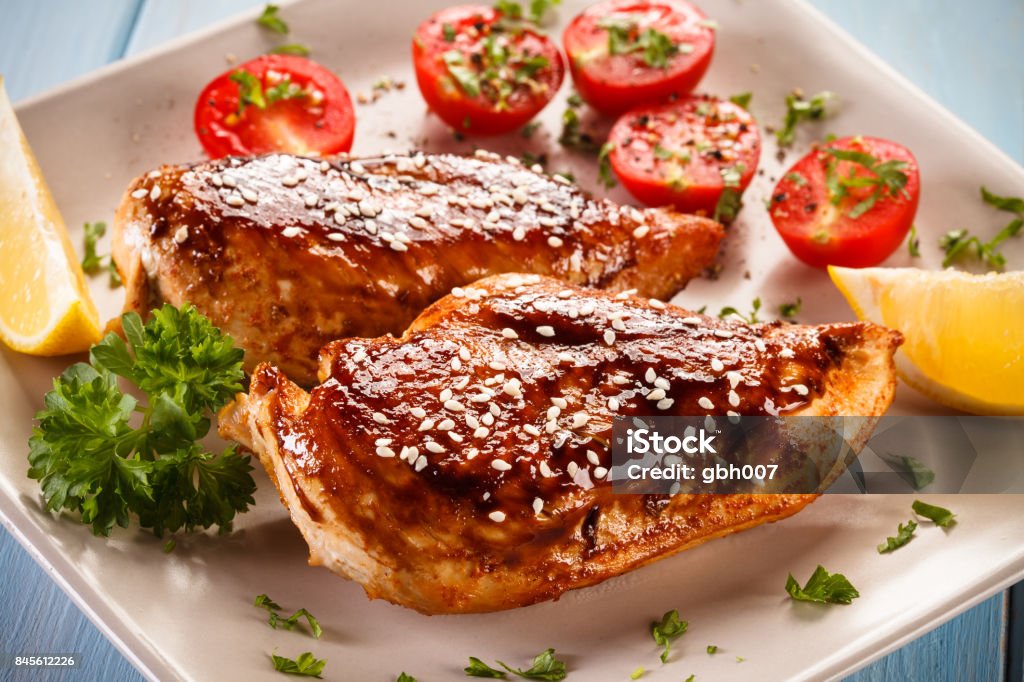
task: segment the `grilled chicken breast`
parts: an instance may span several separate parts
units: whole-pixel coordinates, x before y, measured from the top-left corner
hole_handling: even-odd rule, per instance
[[[880,415],[892,401],[895,385],[892,356],[901,341],[899,334],[869,323],[803,326],[775,323],[752,326],[700,316],[655,300],[574,287],[550,278],[516,274],[491,277],[454,292],[424,311],[401,338],[351,339],[330,343],[321,353],[320,384],[308,394],[270,364],[257,367],[249,389],[221,412],[219,432],[256,452],[310,548],[310,561],[361,583],[368,594],[430,614],[493,611],[555,598],[567,590],[591,585],[702,542],[794,514],[814,499],[815,495],[613,495],[608,444],[613,415],[772,415],[777,414]]]
[[[315,382],[317,351],[328,341],[344,337],[400,334],[424,308],[454,288],[492,274],[519,271],[546,274],[579,284],[617,291],[635,289],[644,297],[669,298],[714,261],[723,232],[717,222],[664,209],[636,209],[593,200],[573,186],[483,151],[475,157],[415,155],[365,159],[317,160],[282,154],[166,167],[135,180],[116,214],[112,254],[126,284],[126,308],[144,315],[158,303],[192,303],[247,350],[248,370],[259,361],[269,361],[306,386]]]

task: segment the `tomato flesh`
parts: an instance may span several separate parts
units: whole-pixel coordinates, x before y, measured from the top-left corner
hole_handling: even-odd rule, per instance
[[[468,5],[451,7],[438,12],[420,25],[413,40],[413,58],[418,86],[430,109],[452,128],[466,134],[495,135],[510,132],[523,126],[548,104],[559,88],[564,77],[564,65],[560,52],[549,38],[525,24],[512,25],[493,7]]]
[[[693,91],[709,67],[715,45],[715,32],[699,9],[684,0],[609,0],[589,8],[575,18],[564,31],[563,38],[573,81],[582,98],[597,110],[610,115],[617,115],[634,107],[660,103]],[[642,35],[652,29],[668,38],[675,48],[664,64],[649,63]],[[619,33],[627,38],[627,48],[616,47],[617,53],[612,55],[613,44],[610,34],[614,26],[622,27]]]
[[[913,155],[907,148],[885,139],[869,137],[846,137],[818,146],[795,164],[779,181],[772,195],[770,217],[779,234],[796,257],[811,266],[821,268],[831,265],[850,267],[868,267],[878,265],[896,250],[904,240],[913,222],[920,196],[920,179],[918,165]],[[906,184],[894,194],[887,187],[871,202],[878,186],[864,183],[879,177],[862,165],[846,160],[839,160],[827,152],[826,148],[867,153],[879,162],[896,161],[904,164],[900,170],[906,175]],[[857,178],[841,196],[836,197],[828,187],[829,175],[834,179]],[[865,201],[872,205],[864,211]]]
[[[612,168],[626,189],[637,199],[646,205],[672,205],[684,212],[713,214],[728,183],[736,191],[742,193],[754,176],[760,155],[760,137],[755,120],[745,109],[733,103],[708,96],[690,96],[672,103],[633,110],[619,118],[610,132],[609,139],[612,146],[609,157]]]
[[[252,155],[277,151],[316,156],[348,152],[351,148],[354,134],[355,118],[350,96],[342,81],[326,68],[309,59],[291,55],[264,55],[223,73],[208,84],[200,94],[195,107],[194,124],[199,141],[211,159],[231,155]],[[249,101],[242,102],[247,90],[250,95]]]

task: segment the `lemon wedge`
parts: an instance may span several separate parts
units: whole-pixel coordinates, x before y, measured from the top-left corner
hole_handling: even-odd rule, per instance
[[[854,269],[829,266],[830,276],[859,317],[899,330],[906,340],[896,358],[897,372],[907,384],[941,404],[972,413],[998,415],[1024,415],[1024,272],[978,275],[955,271],[930,271],[908,268],[874,268]]]
[[[14,350],[37,355],[57,355],[86,350],[101,337],[98,314],[87,289],[84,276],[67,234],[65,226],[21,129],[0,78],[0,293],[0,339]]]

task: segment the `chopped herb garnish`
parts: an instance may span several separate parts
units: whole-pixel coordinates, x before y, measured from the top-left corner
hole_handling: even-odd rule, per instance
[[[880,554],[885,553],[889,553],[905,545],[910,542],[918,525],[914,520],[910,520],[905,524],[899,524],[896,537],[889,536],[884,543],[878,545],[877,549]]]
[[[782,128],[776,131],[776,138],[779,146],[784,147],[791,145],[794,141],[796,128],[799,123],[806,120],[821,120],[826,114],[826,104],[835,97],[833,93],[825,90],[814,95],[807,101],[798,90],[786,96],[786,106],[787,110]]]
[[[917,231],[916,225],[912,224],[909,232],[907,244],[909,255],[913,258],[920,257],[920,242]]]
[[[748,91],[735,94],[729,97],[729,99],[732,103],[736,104],[744,109],[748,109],[752,96],[752,92]]]
[[[456,30],[451,24],[447,23],[443,23],[442,28],[443,36],[446,42],[451,43],[455,41],[456,37]]]
[[[292,630],[300,618],[305,618],[314,637],[318,639],[322,636],[322,629],[317,620],[311,613],[302,607],[289,617],[285,618],[280,615],[282,607],[265,594],[260,594],[255,599],[254,606],[263,608],[269,613],[268,624],[275,629],[281,628],[288,630]]]
[[[210,416],[241,390],[243,352],[190,305],[178,309],[168,305],[152,311],[152,318],[145,326],[135,312],[122,315],[121,322],[127,340],[112,332],[90,349],[90,364],[76,362],[54,381],[29,442],[29,477],[39,480],[47,510],[80,512],[82,523],[91,524],[94,534],[107,536],[115,524],[127,527],[133,514],[156,535],[217,525],[226,533],[236,513],[248,510],[255,488],[248,456],[238,455],[232,446],[219,455],[205,452],[199,442],[210,430]],[[120,389],[117,376],[130,380],[146,396],[147,405]],[[135,415],[142,415],[136,428]]]
[[[981,194],[984,202],[991,206],[1000,210],[1016,214],[1020,216],[1024,216],[1024,198],[1011,197],[1007,197],[996,195],[988,191],[985,187],[981,187]]]
[[[448,71],[465,93],[471,97],[477,97],[480,93],[480,81],[479,77],[473,70],[466,66],[462,53],[457,50],[449,50],[442,55]]]
[[[533,121],[526,124],[521,130],[521,136],[528,139],[531,138],[536,131],[541,125],[539,121]]]
[[[289,32],[289,26],[279,15],[279,7],[273,4],[267,4],[257,21],[259,25],[273,32],[286,36]]]
[[[105,222],[99,221],[97,222],[84,224],[84,255],[81,264],[82,270],[88,274],[93,274],[99,271],[102,264],[102,257],[97,254],[97,243],[99,239],[105,235],[107,226]]]
[[[505,18],[517,21],[525,20],[534,24],[538,24],[542,22],[547,12],[556,5],[560,4],[561,0],[531,0],[525,12],[520,4],[511,0],[497,0],[494,6]],[[513,31],[517,28],[513,25]]]
[[[988,242],[982,242],[980,238],[970,235],[967,229],[952,230],[940,239],[939,245],[946,255],[943,261],[943,267],[947,267],[965,256],[970,255],[980,260],[993,269],[1002,270],[1006,263],[1005,257],[1000,251],[1002,242],[1019,234],[1024,228],[1024,199],[1013,197],[1005,197],[993,194],[982,186],[981,191],[983,201],[997,209],[1017,214],[1017,216],[1006,225]]]
[[[736,659],[735,659],[737,663],[741,663],[745,661],[746,660],[745,658],[740,656],[736,656]]]
[[[660,656],[662,663],[666,663],[670,653],[671,642],[683,635],[686,631],[688,626],[688,622],[680,620],[677,610],[673,609],[665,613],[660,621],[651,623],[651,631],[653,639],[659,646],[663,646],[664,649]]]
[[[582,105],[582,101],[578,94],[574,92],[567,98],[567,106],[562,116],[562,130],[558,140],[559,144],[565,147],[588,154],[599,154],[602,147],[590,133],[583,131],[577,110]]]
[[[879,453],[879,457],[911,484],[915,490],[920,490],[932,483],[935,478],[935,472],[915,458],[910,456]]]
[[[797,172],[789,172],[785,177],[785,179],[792,182],[798,186],[805,186],[808,182],[804,176]]]
[[[176,547],[176,541],[174,538],[170,538],[163,546],[162,549],[163,553],[168,554],[172,553]]]
[[[716,645],[708,645],[706,648],[707,654],[712,655],[716,654],[718,651],[719,647]]]
[[[598,156],[598,173],[599,179],[604,187],[611,188],[615,186],[617,182],[610,163],[610,154],[614,149],[614,142],[608,141],[600,148]]]
[[[638,22],[625,19],[609,19],[599,21],[598,26],[608,32],[608,54],[613,55],[641,53],[642,59],[647,66],[666,69],[671,58],[678,54],[686,54],[694,50],[691,45],[684,43],[676,43],[667,35],[653,28],[640,31]]]
[[[274,54],[280,54],[293,55],[307,57],[311,54],[311,49],[306,45],[299,43],[289,43],[276,46],[269,50],[269,53]]]
[[[416,678],[408,674],[403,671],[398,676],[395,682],[417,682]]]
[[[727,224],[732,222],[737,216],[739,211],[742,207],[742,198],[740,187],[742,175],[745,171],[745,165],[741,163],[720,170],[723,182],[723,189],[715,208],[713,219]]]
[[[686,682],[694,682],[695,678],[695,674],[691,674],[683,681]]]
[[[867,152],[854,150],[827,147],[822,150],[835,160],[830,160],[826,168],[826,181],[831,203],[837,206],[849,194],[849,190],[856,188],[874,187],[873,192],[854,206],[847,215],[852,219],[857,219],[872,208],[887,192],[889,197],[894,198],[901,194],[909,199],[905,189],[909,177],[902,171],[908,164],[900,160],[881,161]],[[840,176],[837,170],[836,161],[847,161],[868,171],[870,176],[859,175],[852,166],[846,176]]]
[[[565,170],[563,171],[557,171],[553,173],[553,175],[562,177],[569,182],[575,184],[576,182],[576,177],[571,171]]]
[[[734,316],[749,324],[755,324],[759,322],[758,313],[762,306],[762,302],[759,296],[752,301],[752,309],[748,315],[744,315],[738,311],[735,307],[729,306],[722,308],[718,315],[719,319],[724,319],[730,316]]]
[[[316,659],[311,652],[303,652],[295,660],[272,654],[272,660],[274,669],[282,673],[320,678],[326,664],[326,659]]]
[[[912,510],[921,517],[928,519],[940,527],[946,528],[956,523],[954,513],[945,508],[929,504],[919,500],[915,500],[912,505]]]
[[[555,682],[565,679],[567,675],[565,663],[555,657],[555,649],[549,648],[533,658],[531,667],[525,670],[521,669],[515,669],[500,661],[497,662],[505,671],[494,668],[475,657],[469,657],[470,665],[464,669],[467,676],[497,679],[507,679],[507,672],[524,679]]]
[[[635,680],[639,679],[644,675],[646,671],[643,666],[639,666],[633,670],[630,676],[630,680]]]
[[[800,586],[791,574],[787,578],[785,589],[792,599],[799,601],[805,601],[832,604],[850,604],[852,600],[860,596],[859,593],[844,575],[838,573],[832,574],[819,565],[814,572],[804,587]]]
[[[794,318],[799,312],[802,306],[802,300],[799,296],[795,302],[792,302],[780,304],[779,309],[780,315],[785,318]]]
[[[229,79],[239,85],[239,102],[237,113],[241,114],[244,110],[246,106],[255,106],[260,109],[266,109],[266,102],[264,98],[262,83],[259,78],[247,71],[241,70],[237,70],[230,75]]]

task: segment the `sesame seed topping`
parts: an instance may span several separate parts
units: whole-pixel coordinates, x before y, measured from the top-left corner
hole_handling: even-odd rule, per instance
[[[766,344],[759,338],[754,341],[755,346],[758,351],[763,353],[767,351]]]
[[[521,388],[521,383],[517,378],[513,378],[504,384],[503,388],[503,392],[513,397],[519,397],[522,395]]]
[[[535,426],[531,424],[525,424],[522,428],[526,433],[532,436],[540,436],[541,434],[540,430]]]
[[[670,390],[670,382],[666,379],[662,377],[655,378],[654,384],[656,387],[662,389],[666,391]]]
[[[241,207],[245,205],[244,199],[240,196],[236,194],[230,194],[225,198],[225,202],[230,206],[235,207]]]
[[[426,441],[425,446],[428,451],[435,454],[441,454],[445,452],[445,448],[439,443],[431,440],[432,441]]]
[[[666,391],[660,388],[658,388],[649,392],[646,396],[647,400],[655,401],[663,399],[666,397]]]
[[[693,316],[690,316],[682,318],[681,322],[688,325],[698,325],[702,322],[701,318]]]
[[[714,409],[714,405],[712,401],[706,396],[701,396],[698,401],[698,405],[702,408],[708,410]]]
[[[526,232],[524,228],[518,225],[513,231],[512,236],[515,241],[521,241],[526,237]]]
[[[783,348],[779,353],[780,357],[789,359],[795,357],[795,352],[790,348]]]
[[[568,405],[568,401],[562,397],[556,396],[551,398],[551,403],[561,409],[566,409]]]
[[[801,396],[805,396],[809,394],[809,390],[807,386],[803,384],[795,384],[789,387],[789,388],[794,391]]]
[[[392,438],[379,438],[375,440],[375,446],[386,446],[392,443]]]
[[[551,405],[553,406],[549,407],[546,413],[546,418],[549,420],[557,419],[561,412],[561,408],[556,405]]]
[[[384,446],[376,447],[376,454],[381,457],[388,458],[392,458],[396,456],[395,452],[392,448]]]
[[[609,329],[604,331],[603,335],[603,339],[606,344],[610,346],[614,344],[616,339],[616,333],[612,330]]]
[[[506,513],[499,511],[493,511],[488,514],[488,517],[493,521],[498,523],[503,522],[506,518]]]
[[[303,230],[299,227],[295,226],[290,226],[281,231],[282,236],[286,238],[293,238],[301,234]]]
[[[381,424],[389,424],[390,420],[381,412],[373,412],[372,418],[376,423]]]
[[[618,411],[620,408],[620,401],[616,398],[613,397],[608,399],[607,405],[609,410],[614,411]]]
[[[413,417],[421,419],[426,416],[426,412],[424,408],[416,406],[410,409],[410,413]]]
[[[633,230],[633,238],[640,239],[646,236],[650,232],[650,228],[646,225],[642,225]]]
[[[461,370],[462,366],[461,358],[457,357],[453,357],[450,362],[450,367],[451,365],[452,370],[457,371]]]
[[[567,466],[566,470],[570,477],[574,478],[579,470],[579,465],[574,461],[570,461]]]
[[[573,357],[570,353],[562,351],[557,354],[557,359],[561,362],[565,362],[570,363],[574,361]]]
[[[546,478],[551,478],[554,474],[546,460],[541,460],[539,467],[540,474]]]
[[[452,398],[453,394],[452,390],[449,388],[444,388],[439,395],[439,399],[442,403]]]
[[[183,225],[176,230],[173,236],[173,240],[177,243],[180,244],[186,241],[188,237],[189,232],[188,227]]]
[[[159,184],[154,184],[150,190],[149,197],[151,201],[155,201],[159,199],[162,192],[161,188]]]
[[[553,327],[545,325],[543,326],[539,326],[535,329],[539,335],[549,338],[555,336],[555,331]]]
[[[345,236],[340,233],[329,233],[326,238],[333,241],[345,241]]]
[[[317,205],[319,200],[317,196],[313,194],[307,194],[304,199],[304,203],[307,208],[313,208]]]
[[[131,193],[131,197],[135,199],[140,199],[146,196],[148,192],[145,188],[141,188],[136,190]]]
[[[432,419],[426,419],[422,421],[418,428],[418,431],[426,431],[434,428],[436,422]]]
[[[414,471],[418,472],[422,470],[426,467],[428,463],[427,458],[423,455],[419,455],[415,462],[414,467]]]
[[[459,351],[459,357],[464,361],[468,361],[472,358],[468,348],[462,347]]]
[[[452,431],[447,433],[451,440],[457,443],[463,442],[463,436],[456,432]]]
[[[483,424],[489,426],[493,425],[494,421],[494,415],[489,412],[481,414],[480,420]]]
[[[656,380],[658,378],[656,373],[653,368],[648,368],[645,373],[644,377],[646,382],[653,384]]]
[[[612,328],[618,331],[625,331],[626,329],[625,324],[621,318],[617,318],[612,320],[611,324]]]
[[[486,438],[489,432],[488,428],[482,426],[478,426],[474,431],[472,435],[473,438],[480,439]]]
[[[739,372],[735,371],[728,371],[726,375],[730,383],[730,388],[735,388],[742,381],[743,377]]]
[[[724,363],[720,359],[716,358],[712,358],[710,363],[712,371],[719,372],[724,370]]]
[[[478,456],[479,452],[478,448],[470,448],[466,453],[466,459],[471,460]]]
[[[597,453],[592,450],[587,450],[587,458],[589,462],[595,466],[600,466],[600,459]]]
[[[674,399],[669,398],[660,399],[656,404],[657,409],[662,410],[666,410],[670,408],[674,403]]]
[[[580,411],[573,414],[572,420],[572,424],[571,428],[576,429],[580,428],[584,426],[588,423],[590,419],[590,415],[585,412]]]
[[[608,473],[608,469],[604,467],[599,466],[594,469],[593,474],[594,474],[594,478],[600,480],[605,478]]]
[[[455,423],[451,418],[446,418],[437,424],[437,429],[443,431],[449,431],[455,427]]]
[[[713,333],[716,336],[720,338],[727,339],[731,338],[735,335],[730,331],[722,329],[715,329]]]
[[[504,338],[512,340],[514,339],[518,339],[518,335],[514,329],[508,328],[503,328],[501,333]]]
[[[540,514],[543,509],[543,501],[541,497],[537,497],[533,499],[532,507],[535,515]]]
[[[451,411],[460,412],[466,410],[463,404],[455,400],[448,400],[443,403],[445,408]]]
[[[253,204],[257,203],[259,197],[258,193],[248,188],[243,187],[240,190],[241,195],[245,201]]]
[[[560,248],[564,243],[562,239],[556,236],[550,236],[547,241],[548,245],[553,248]]]
[[[651,298],[653,299],[649,299],[648,304],[652,307],[656,309],[662,310],[666,308],[666,304],[660,300]]]
[[[501,471],[507,471],[512,469],[512,464],[504,460],[500,459],[495,459],[491,461],[491,467],[496,470]]]

